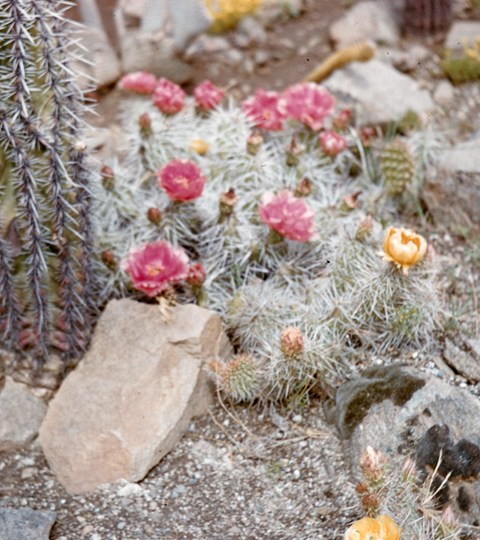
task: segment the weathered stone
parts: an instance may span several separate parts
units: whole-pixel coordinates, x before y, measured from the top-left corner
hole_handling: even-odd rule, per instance
[[[264,44],[267,40],[267,34],[260,21],[256,17],[248,16],[241,19],[237,26],[236,30],[233,37],[235,44],[241,48],[245,48],[254,45]]]
[[[480,382],[480,363],[478,359],[457,347],[451,340],[447,339],[445,344],[445,348],[443,354],[444,358],[448,364],[452,367],[461,375],[467,379],[474,382]]]
[[[42,401],[33,396],[25,385],[18,383],[7,376],[5,385],[3,389],[0,393],[0,450],[12,450],[21,448],[32,441],[36,436],[41,423],[44,418],[47,407]]]
[[[447,49],[458,50],[463,50],[466,43],[471,48],[474,44],[476,39],[480,37],[480,21],[456,21],[451,28],[448,34],[445,42],[445,46]]]
[[[470,140],[458,144],[450,148],[443,150],[439,159],[439,164],[443,167],[449,170],[470,173],[480,173],[480,135]]]
[[[444,381],[409,368],[398,369],[395,365],[368,369],[364,375],[340,387],[337,393],[336,408],[337,425],[343,435],[350,438],[349,450],[352,466],[357,470],[360,458],[368,445],[378,448],[394,459],[415,451],[416,445],[427,429],[436,424],[448,424],[453,439],[459,439],[478,435],[480,412],[480,401],[468,392],[457,387],[451,386]]]
[[[325,82],[325,86],[331,91],[349,96],[360,104],[358,113],[360,123],[386,123],[400,119],[406,112],[410,110],[420,114],[431,112],[435,109],[435,105],[428,91],[420,89],[418,83],[409,77],[399,72],[390,66],[377,60],[372,60],[365,63],[356,62],[341,70],[337,71]]]
[[[40,430],[40,443],[52,470],[67,490],[72,493],[93,490],[100,484],[114,482],[122,478],[132,482],[142,479],[178,441],[193,415],[204,412],[211,399],[211,385],[203,368],[203,360],[230,355],[230,345],[222,332],[220,318],[212,312],[193,305],[178,306],[173,310],[171,323],[165,324],[158,306],[143,304],[129,300],[115,300],[109,303],[97,326],[90,349],[78,366],[65,380],[50,406]]]
[[[122,18],[122,22],[126,29],[131,29],[138,28],[140,27],[145,10],[145,6],[146,0],[119,0],[117,10],[121,14]],[[162,2],[158,3],[162,5]]]
[[[341,18],[335,22],[330,28],[330,37],[335,44],[336,48],[343,48],[367,40],[371,40],[381,44],[394,45],[399,41],[399,30],[393,9],[390,2],[386,2],[373,0],[357,3]]]
[[[26,508],[19,509],[7,508],[0,508],[0,540],[48,540],[50,536],[50,532],[56,517],[55,512],[39,511]]]
[[[177,49],[182,50],[186,47],[189,41],[194,37],[210,27],[213,21],[212,16],[208,13],[203,0],[169,0],[170,6],[170,15],[173,25],[173,38]]]
[[[439,83],[435,89],[433,95],[434,99],[439,105],[446,106],[452,102],[454,98],[454,87],[449,81],[445,80]]]
[[[447,224],[451,231],[468,230],[475,232],[475,226],[479,231],[480,223],[480,207],[479,172],[463,172],[454,170],[458,168],[470,168],[480,164],[473,150],[470,154],[469,161],[463,161],[461,157],[463,152],[456,154],[448,150],[443,149],[439,156],[439,160],[445,167],[435,167],[424,186],[423,195],[426,204],[435,223]]]
[[[122,69],[125,73],[142,70],[148,71],[160,77],[164,77],[180,84],[189,80],[192,75],[192,70],[191,66],[177,57],[173,40],[165,36],[164,32],[160,31],[152,34],[148,34],[141,32],[132,32],[125,36],[121,43],[121,49]]]
[[[185,53],[185,58],[188,60],[197,57],[199,57],[206,53],[210,53],[223,52],[229,50],[231,46],[227,39],[222,36],[218,36],[203,34],[195,39],[187,49]]]
[[[112,84],[118,79],[121,73],[120,66],[120,62],[104,31],[98,28],[90,27],[83,27],[79,34],[79,38],[86,51],[85,56],[88,63],[82,64],[81,67],[88,76],[93,78],[95,86],[99,88]],[[81,85],[85,88],[85,83],[81,81]]]

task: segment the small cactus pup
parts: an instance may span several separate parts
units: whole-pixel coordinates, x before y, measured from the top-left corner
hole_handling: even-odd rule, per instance
[[[215,377],[218,388],[224,392],[227,396],[235,402],[252,402],[257,398],[261,384],[262,374],[258,361],[251,355],[244,353],[239,353],[226,364],[215,361],[210,362],[209,366]]]
[[[62,16],[65,5],[58,0],[0,0],[0,146],[1,150],[0,207],[1,234],[0,245],[0,330],[3,345],[16,352],[27,351],[35,367],[39,367],[54,350],[66,360],[79,356],[86,346],[89,338],[94,307],[93,244],[90,205],[89,175],[85,146],[81,141],[82,94],[73,81],[68,62],[72,49],[66,22]]]
[[[406,144],[399,139],[395,139],[386,145],[380,156],[380,160],[384,183],[387,194],[393,197],[402,195],[409,186],[413,184],[416,172],[415,161]]]

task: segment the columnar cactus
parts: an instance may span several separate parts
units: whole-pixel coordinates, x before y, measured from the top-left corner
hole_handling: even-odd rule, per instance
[[[68,63],[72,46],[67,42],[66,23],[62,17],[63,4],[57,0],[0,0],[0,150],[3,158],[0,185],[0,224],[0,328],[6,344],[13,349],[29,351],[38,364],[42,363],[54,347],[66,358],[77,356],[87,343],[90,325],[89,314],[93,306],[92,237],[89,214],[90,202],[85,147],[80,140],[82,97],[72,78]]]
[[[420,33],[433,33],[448,28],[451,20],[452,4],[452,0],[405,0],[404,17],[404,22],[405,30],[409,32]]]

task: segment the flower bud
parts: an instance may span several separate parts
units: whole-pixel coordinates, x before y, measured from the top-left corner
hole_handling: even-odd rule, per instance
[[[265,140],[258,130],[253,130],[249,137],[247,139],[247,152],[251,155],[256,155],[259,149]]]
[[[364,494],[368,492],[369,488],[368,487],[364,482],[361,482],[357,484],[355,488],[356,492],[360,494]]]
[[[368,127],[363,127],[360,131],[360,138],[362,142],[365,147],[369,147],[371,142],[371,138],[375,135],[375,129],[367,126]]]
[[[366,217],[362,219],[358,225],[355,238],[359,241],[363,241],[373,232],[374,221],[371,215],[367,215]]]
[[[234,189],[232,188],[227,191],[221,194],[219,203],[220,207],[220,222],[223,222],[227,218],[233,214],[235,204],[237,203],[237,197]]]
[[[147,135],[151,133],[151,123],[152,123],[150,115],[146,112],[139,117],[138,122],[140,129],[141,133],[145,135]]]
[[[190,286],[195,287],[201,287],[205,281],[206,277],[206,271],[201,263],[195,263],[189,267],[187,276],[186,281]]]
[[[305,177],[297,183],[294,194],[297,197],[304,197],[310,195],[312,191],[312,181],[309,179]]]
[[[282,331],[280,338],[280,348],[284,355],[288,358],[295,358],[300,356],[304,349],[304,345],[303,336],[301,330],[295,327],[288,327]]]
[[[201,139],[195,139],[191,141],[190,145],[190,149],[200,155],[204,155],[208,150],[209,146],[208,143]]]
[[[370,512],[378,507],[379,503],[377,496],[372,493],[366,493],[366,494],[362,496],[361,501],[363,508],[368,512]]]
[[[106,165],[103,165],[100,170],[102,183],[105,189],[109,191],[113,190],[114,186],[114,181],[115,177],[114,172],[112,168]]]
[[[116,267],[117,263],[117,262],[114,255],[113,255],[112,251],[108,250],[106,250],[101,253],[101,257],[102,261],[108,268],[112,269]]]
[[[288,166],[295,166],[298,164],[299,160],[298,156],[302,153],[303,147],[300,145],[298,143],[295,136],[293,136],[286,150],[286,162]]]
[[[150,222],[155,225],[158,226],[160,225],[162,218],[162,213],[159,209],[155,207],[152,207],[148,209],[147,213],[147,217]]]
[[[384,467],[387,463],[387,459],[383,453],[379,450],[374,450],[371,446],[367,446],[365,453],[361,456],[360,463],[364,476],[368,479],[378,480],[382,478],[384,473]]]
[[[344,211],[349,211],[354,209],[358,207],[358,199],[359,197],[362,192],[360,191],[356,191],[356,192],[346,195],[342,200],[342,202],[340,206],[340,209]]]
[[[341,130],[345,130],[348,126],[350,123],[352,117],[352,113],[350,109],[345,108],[340,111],[336,118],[334,118],[333,122],[333,126],[338,129]]]

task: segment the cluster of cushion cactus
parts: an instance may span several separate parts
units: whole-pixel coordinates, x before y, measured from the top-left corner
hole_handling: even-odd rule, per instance
[[[129,155],[123,164],[108,163],[108,181],[95,188],[97,237],[106,263],[101,279],[105,300],[114,295],[135,294],[146,299],[174,293],[180,301],[196,301],[221,313],[237,353],[226,365],[212,359],[211,370],[221,389],[234,400],[283,402],[307,396],[318,384],[329,383],[348,371],[350,357],[368,349],[379,352],[415,345],[429,345],[439,324],[434,261],[425,239],[408,228],[396,227],[400,218],[395,206],[397,196],[411,187],[413,176],[422,175],[411,142],[397,139],[376,150],[372,135],[352,127],[350,110],[337,108],[334,96],[316,83],[298,83],[279,93],[260,89],[240,105],[226,98],[224,91],[206,80],[195,88],[191,98],[173,83],[145,73],[127,74],[119,86],[130,93],[123,112]],[[367,163],[375,160],[381,177],[373,179]],[[393,224],[388,230],[380,224],[380,220]]]

